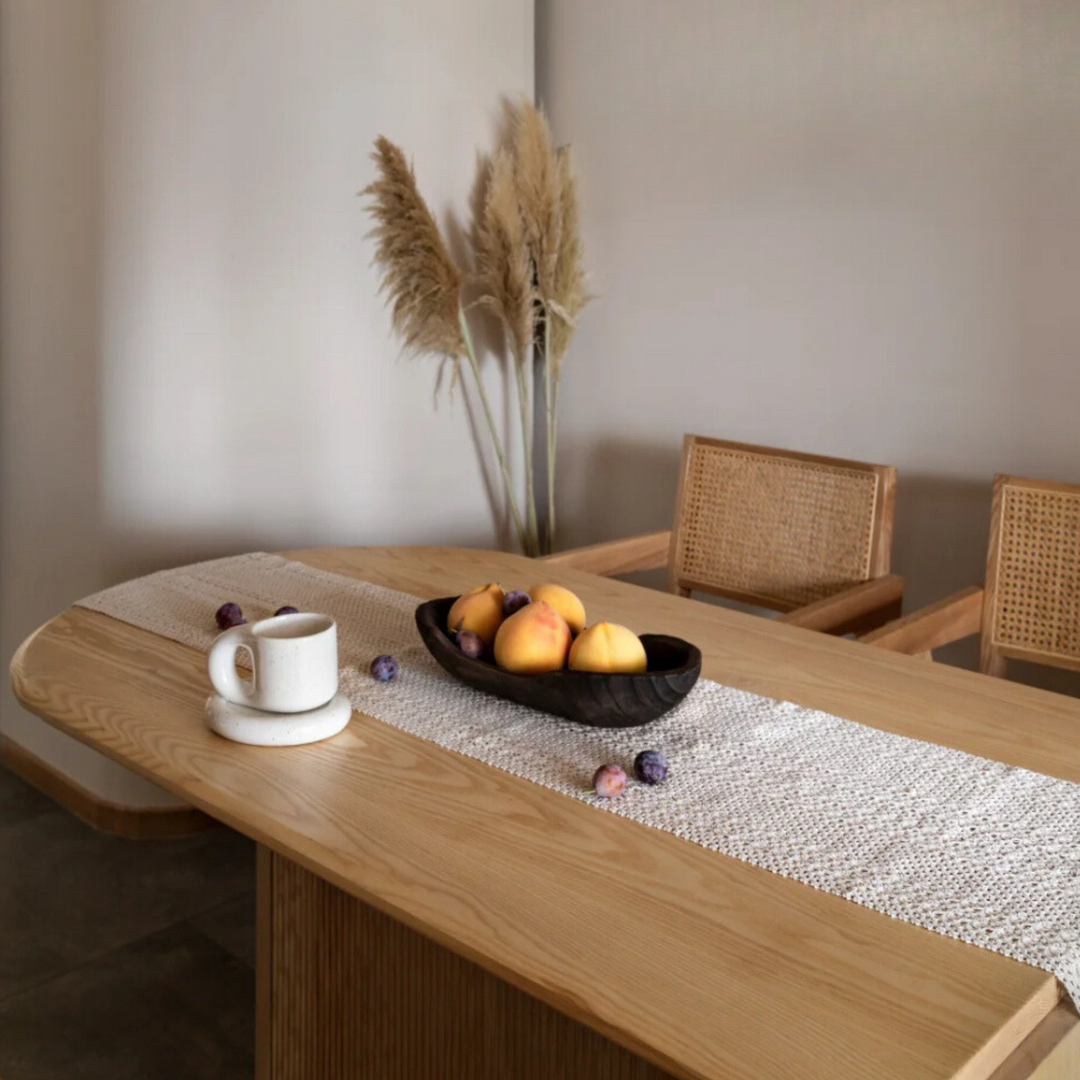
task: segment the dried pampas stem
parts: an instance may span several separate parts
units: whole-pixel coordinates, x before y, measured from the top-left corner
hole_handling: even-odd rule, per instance
[[[537,286],[541,301],[546,303],[553,295],[555,269],[561,237],[561,213],[557,158],[547,121],[542,112],[523,100],[514,115],[513,135],[514,177],[527,241],[533,261]]]
[[[545,550],[552,550],[555,525],[554,496],[554,383],[551,348],[551,304],[556,302],[556,274],[563,233],[563,214],[560,165],[545,115],[529,102],[523,100],[513,113],[514,179],[536,286],[539,334],[537,339],[543,350],[542,369],[545,401],[547,466],[546,478],[548,499],[544,546]]]
[[[585,290],[576,183],[568,148],[564,147],[558,151],[558,164],[561,228],[553,278],[552,298],[548,306],[555,317],[552,321],[551,348],[554,367],[554,377],[557,384],[563,359],[568,349],[579,314],[590,298]]]
[[[537,545],[524,526],[514,493],[514,489],[507,461],[497,429],[488,397],[481,376],[479,366],[464,310],[460,306],[458,310],[459,324],[468,360],[482,405],[503,479],[509,506],[513,517],[518,539],[524,553],[529,556],[538,554]]]
[[[380,135],[373,155],[380,176],[361,193],[371,198],[370,211],[378,224],[374,232],[378,242],[375,260],[382,270],[381,290],[388,296],[394,328],[408,351],[462,357],[466,350],[458,319],[461,274],[453,262],[436,223],[416,185],[414,174],[401,149]]]
[[[481,291],[479,303],[495,313],[504,327],[510,346],[515,370],[526,485],[526,529],[532,543],[539,548],[532,447],[532,412],[529,393],[531,348],[534,335],[534,294],[531,263],[514,181],[514,163],[508,152],[500,149],[491,163],[487,184],[487,195],[477,234],[478,281]]]
[[[378,178],[363,191],[375,222],[376,256],[396,333],[411,352],[440,354],[453,360],[455,379],[463,364],[472,375],[504,483],[507,502],[523,552],[530,555],[552,551],[555,526],[554,492],[557,400],[562,365],[581,310],[586,302],[576,190],[568,149],[555,149],[546,117],[529,101],[511,106],[508,144],[491,161],[485,201],[474,234],[478,304],[493,312],[501,322],[513,361],[525,468],[526,518],[523,522],[507,458],[482,377],[467,315],[461,301],[462,273],[452,260],[434,217],[418,191],[414,175],[401,149],[381,136],[375,143]],[[543,363],[547,496],[545,534],[541,540],[537,510],[534,458],[534,368]]]
[[[569,150],[564,147],[558,151],[557,163],[560,227],[552,284],[552,296],[545,306],[544,329],[544,350],[545,389],[547,510],[546,529],[548,546],[553,545],[555,530],[555,479],[557,432],[557,404],[562,362],[567,351],[580,313],[589,298],[585,290],[576,185]]]
[[[514,162],[507,150],[500,150],[492,160],[487,187],[487,195],[477,236],[478,280],[482,290],[481,303],[497,315],[507,332],[514,357],[519,363],[525,359],[533,338],[533,289],[529,250],[525,242],[524,225],[514,182]]]
[[[378,243],[375,260],[382,270],[381,291],[387,294],[391,308],[393,326],[407,349],[415,353],[438,353],[453,358],[456,366],[465,357],[473,374],[503,478],[514,523],[523,549],[528,543],[514,493],[506,458],[485,390],[460,299],[462,275],[451,259],[440,231],[416,184],[415,176],[401,149],[381,135],[376,141],[373,156],[380,176],[361,193],[371,198],[370,211],[377,223],[375,233]]]

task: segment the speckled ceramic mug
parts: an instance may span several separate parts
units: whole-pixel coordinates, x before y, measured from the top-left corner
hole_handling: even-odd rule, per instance
[[[334,698],[338,688],[338,659],[336,623],[328,615],[298,613],[272,617],[253,624],[234,627],[221,634],[211,647],[207,658],[210,680],[218,694],[227,701],[263,711],[277,713],[297,713],[319,708]],[[236,652],[245,648],[251,656],[253,672],[252,680],[242,680],[235,668]]]

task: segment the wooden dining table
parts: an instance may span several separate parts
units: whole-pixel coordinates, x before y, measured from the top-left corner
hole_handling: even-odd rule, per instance
[[[1054,975],[888,916],[565,796],[356,712],[344,732],[321,743],[292,748],[240,746],[209,732],[203,718],[208,689],[205,653],[75,606],[27,638],[10,665],[15,694],[35,714],[257,842],[257,1075],[275,1080],[502,1080],[624,1080],[1018,1080],[1080,1077],[1080,1026]],[[525,557],[470,548],[320,548],[284,554],[315,567],[434,599],[492,579],[522,589],[543,578],[565,584],[605,619],[694,641],[703,652],[703,676],[727,685],[1080,783],[1080,701],[583,572],[545,569]]]

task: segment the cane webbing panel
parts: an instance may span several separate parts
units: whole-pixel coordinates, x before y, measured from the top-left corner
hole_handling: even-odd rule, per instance
[[[676,580],[688,586],[742,594],[783,610],[811,603],[869,578],[879,481],[873,470],[695,441],[689,445],[675,559]]]
[[[1080,659],[1080,488],[1066,489],[1030,486],[1014,481],[1004,483],[1000,495],[999,543],[995,601],[988,630],[992,643],[1044,654],[1048,657]]]

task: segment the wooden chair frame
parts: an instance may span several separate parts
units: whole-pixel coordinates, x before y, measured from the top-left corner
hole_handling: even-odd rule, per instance
[[[1076,535],[1070,537],[1047,536],[1047,529],[1039,529],[1032,542],[1052,552],[1062,544],[1072,544],[1076,566],[1080,567],[1080,486],[1064,484],[999,474],[994,479],[985,586],[971,586],[909,615],[870,632],[859,639],[866,643],[912,655],[930,656],[933,649],[975,635],[980,635],[980,672],[1003,678],[1009,658],[1080,671],[1080,572],[1077,576],[1077,595],[1072,599],[1075,624],[1071,635],[1072,651],[1017,645],[1003,629],[1004,608],[1017,606],[1008,602],[1005,593],[1014,589],[1013,574],[1003,565],[1005,550],[1024,529],[1012,527],[1007,500],[1011,497],[1043,498],[1061,496],[1074,503]]]
[[[573,568],[604,576],[667,567],[669,590],[685,597],[693,591],[702,591],[780,611],[780,620],[794,625],[837,634],[862,633],[897,618],[901,609],[904,579],[889,572],[896,472],[890,467],[689,435],[685,435],[673,527],[667,530],[587,546],[541,558],[550,566]],[[788,463],[819,466],[866,474],[874,485],[866,579],[838,589],[834,593],[800,605],[772,596],[687,577],[678,573],[678,560],[685,524],[684,510],[692,451],[699,446],[722,448],[781,465]]]

